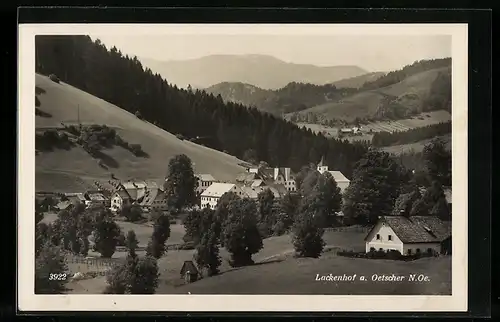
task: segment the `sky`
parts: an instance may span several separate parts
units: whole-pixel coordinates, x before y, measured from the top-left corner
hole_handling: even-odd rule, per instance
[[[350,35],[346,36],[334,35],[220,35],[213,34],[207,35],[162,35],[138,36],[90,34],[92,39],[98,38],[109,48],[114,45],[125,54],[163,61],[193,59],[205,56],[219,54],[255,54],[270,55],[287,62],[324,66],[347,65],[356,65],[370,72],[396,70],[417,60],[438,58],[451,57],[451,35]]]

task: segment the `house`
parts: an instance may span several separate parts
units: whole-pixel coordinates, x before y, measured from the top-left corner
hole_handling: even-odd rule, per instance
[[[114,193],[111,199],[111,209],[114,213],[119,212],[122,208],[124,206],[133,202],[133,199],[127,191],[128,190],[121,189]]]
[[[201,193],[209,187],[212,183],[217,182],[217,181],[212,175],[208,174],[197,174],[194,176],[198,179],[197,180],[196,192],[201,195]]]
[[[202,193],[200,198],[201,200],[200,204],[202,208],[206,208],[215,209],[219,200],[225,193],[232,192],[241,197],[245,196],[244,195],[240,187],[235,184],[231,183],[224,183],[216,182],[211,185]]]
[[[88,206],[99,206],[110,207],[111,202],[110,201],[109,199],[105,197],[102,193],[87,193],[86,196],[88,197],[86,201]]]
[[[275,184],[277,184],[284,185],[287,189],[287,191],[297,191],[296,182],[291,172],[291,168],[281,167],[278,168],[274,168],[273,179]]]
[[[346,190],[350,183],[350,180],[345,177],[342,172],[338,171],[329,171],[329,169],[327,165],[326,165],[324,161],[324,157],[322,157],[322,158],[317,166],[317,171],[321,174],[327,172],[331,174],[333,178],[336,182],[342,193]]]
[[[187,282],[185,283],[190,283],[195,281],[198,279],[199,273],[198,269],[196,267],[192,261],[185,261],[182,266],[180,272],[181,278],[182,278]]]
[[[452,204],[452,192],[451,188],[446,188],[442,189],[444,190],[444,195],[445,193],[446,200],[449,206],[453,205]]]
[[[154,199],[151,203],[148,203],[149,209],[155,211],[166,211],[168,208],[167,202],[166,195],[164,191],[159,191],[156,195]]]
[[[381,217],[369,232],[365,238],[366,248],[366,252],[378,250],[387,251],[392,250],[396,250],[405,255],[410,255],[424,252],[434,254],[449,254],[451,251],[451,226],[449,222],[442,221],[436,216],[412,216],[403,215],[399,216],[389,216]]]

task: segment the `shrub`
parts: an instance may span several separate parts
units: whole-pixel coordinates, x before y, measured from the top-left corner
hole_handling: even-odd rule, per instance
[[[129,148],[132,153],[137,156],[138,156],[144,153],[143,152],[142,148],[140,144],[129,144]]]
[[[189,241],[187,242],[186,242],[180,245],[178,249],[181,250],[191,250],[195,249],[195,243],[193,241]]]
[[[117,239],[117,246],[126,246],[126,237],[122,230],[119,236]]]
[[[49,77],[50,80],[59,84],[60,83],[60,79],[54,74],[50,74]]]

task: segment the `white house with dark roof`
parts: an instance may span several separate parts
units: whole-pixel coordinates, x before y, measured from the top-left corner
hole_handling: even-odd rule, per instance
[[[122,208],[125,205],[130,204],[134,201],[133,199],[127,191],[123,189],[117,191],[112,195],[111,200],[111,210],[114,212],[119,212]]]
[[[317,166],[317,171],[321,173],[319,174],[323,174],[326,172],[330,173],[330,174],[336,182],[342,193],[346,190],[350,183],[350,180],[346,178],[342,172],[338,171],[329,171],[329,167],[325,164],[323,156],[320,162]]]
[[[244,197],[244,194],[240,187],[235,184],[231,183],[225,183],[215,182],[210,185],[200,196],[201,202],[200,201],[201,208],[206,208],[215,209],[220,198],[225,194],[230,192],[234,193],[240,197]]]
[[[197,180],[196,192],[199,194],[200,194],[208,188],[212,183],[217,182],[217,180],[210,174],[196,174],[195,176]]]
[[[273,179],[275,184],[282,185],[288,190],[286,191],[296,191],[297,189],[296,182],[291,172],[291,168],[284,167],[280,167],[278,168],[274,168]]]
[[[375,251],[383,251],[396,250],[405,255],[411,255],[417,253],[436,253],[440,254],[449,252],[451,244],[451,222],[446,222],[441,220],[435,216],[389,216],[381,217],[369,232],[365,238],[366,248],[366,252]]]

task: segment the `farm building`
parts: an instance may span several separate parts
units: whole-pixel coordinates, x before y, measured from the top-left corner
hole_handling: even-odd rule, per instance
[[[199,195],[200,194],[209,187],[212,183],[217,182],[217,180],[210,174],[196,174],[195,176],[197,179],[197,184],[196,191]]]
[[[268,189],[273,193],[275,199],[277,199],[281,197],[280,193],[279,192],[276,188],[268,186],[251,187],[247,186],[241,186],[240,188],[243,192],[245,197],[247,197],[253,200],[257,200],[258,196],[258,194]]]
[[[86,204],[89,206],[101,206],[110,207],[110,200],[107,198],[101,193],[88,193],[84,196],[88,197],[86,199]]]
[[[243,196],[243,192],[236,184],[228,183],[224,183],[216,182],[209,186],[201,195],[201,208],[206,208],[215,209],[217,204],[220,199],[225,193],[232,192],[241,197]]]
[[[147,204],[147,208],[148,206],[151,210],[158,211],[165,211],[168,209],[166,196],[165,192],[159,190],[155,197],[151,201],[151,202]]]
[[[317,166],[317,171],[321,173],[322,174],[326,172],[330,173],[340,189],[342,194],[349,185],[350,181],[350,180],[345,177],[342,172],[338,171],[329,171],[329,170],[328,166],[324,163],[324,159],[323,156],[319,163]]]
[[[192,261],[185,261],[182,267],[180,272],[181,278],[185,279],[186,283],[190,283],[195,281],[198,279],[199,273],[196,267]]]
[[[381,217],[370,231],[365,238],[366,248],[366,252],[381,250],[385,251],[394,250],[398,251],[404,255],[410,255],[423,252],[435,254],[449,254],[451,251],[451,223],[440,220],[437,216],[402,216],[389,216]]]

